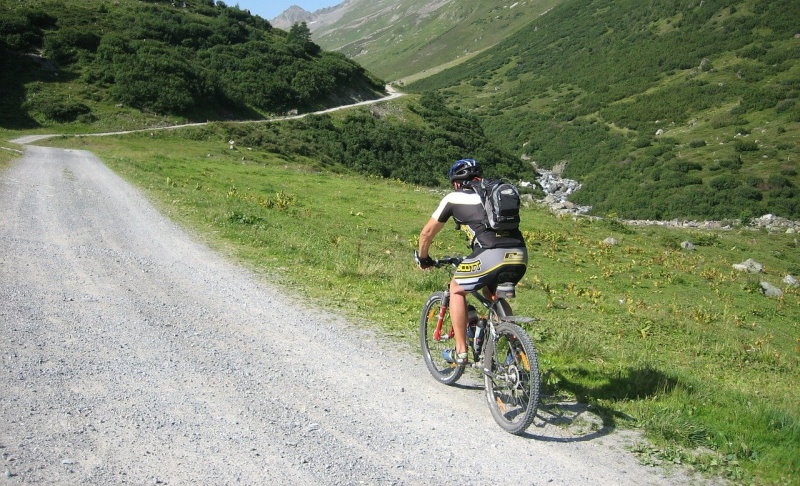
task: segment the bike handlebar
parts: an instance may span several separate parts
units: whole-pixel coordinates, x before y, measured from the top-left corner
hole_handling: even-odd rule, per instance
[[[452,257],[446,256],[440,259],[431,259],[433,266],[438,268],[449,265],[456,266],[461,263],[464,259],[464,257]],[[418,252],[415,250],[414,252],[415,260],[419,263],[420,258]]]
[[[441,259],[434,259],[434,265],[438,268],[448,265],[457,266],[464,260],[464,257],[452,257],[446,256]]]

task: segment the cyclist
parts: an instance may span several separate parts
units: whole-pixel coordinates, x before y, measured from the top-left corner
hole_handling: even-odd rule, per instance
[[[496,232],[486,227],[483,222],[485,213],[479,194],[471,187],[471,183],[481,180],[482,171],[478,162],[473,159],[462,159],[455,162],[447,173],[454,190],[443,198],[429,220],[422,229],[419,238],[417,265],[422,269],[430,268],[434,262],[428,252],[433,240],[451,216],[469,238],[472,252],[457,268],[450,285],[450,314],[455,336],[455,349],[446,349],[442,356],[449,362],[461,365],[468,362],[467,343],[466,339],[467,313],[466,294],[481,289],[487,297],[495,292],[498,284],[508,282],[516,284],[526,272],[528,256],[524,239],[519,229],[502,232]]]

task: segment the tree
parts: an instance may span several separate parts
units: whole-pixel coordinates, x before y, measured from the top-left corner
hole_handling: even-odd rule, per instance
[[[321,50],[319,46],[312,42],[310,30],[305,22],[293,24],[289,31],[287,39],[287,45],[292,53],[299,55],[306,53],[312,55],[318,54]]]

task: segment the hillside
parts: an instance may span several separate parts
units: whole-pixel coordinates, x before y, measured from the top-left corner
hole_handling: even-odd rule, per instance
[[[332,114],[312,115],[302,119],[268,124],[237,124],[224,127],[208,126],[202,131],[204,136],[222,140],[232,140],[256,154],[269,154],[283,157],[288,161],[306,163],[325,171],[371,176],[434,187],[447,184],[446,173],[453,161],[470,155],[481,160],[486,174],[495,177],[534,179],[535,174],[531,166],[498,147],[487,138],[477,120],[445,106],[442,99],[432,94],[410,96],[400,100],[379,103],[368,108],[346,110]]]
[[[369,75],[361,66],[339,54],[324,51],[311,40],[309,30],[297,26],[286,31],[273,28],[266,20],[234,7],[210,0],[188,0],[183,2],[122,0],[113,2],[96,2],[87,0],[25,1],[0,0],[0,84],[3,88],[0,103],[0,127],[25,128],[75,122],[85,126],[122,127],[190,120],[258,118],[265,114],[330,106],[354,99],[375,98],[383,88],[383,82]]]
[[[315,41],[325,48],[343,53],[383,78],[392,81],[433,68],[456,59],[467,57],[497,43],[549,9],[561,0],[492,0],[477,2],[464,2],[449,0],[347,0],[336,6],[309,13],[293,7],[272,21],[288,28],[292,22],[306,21]]]
[[[572,0],[565,1],[496,46],[455,67],[408,86],[414,91],[441,90],[450,103],[478,116],[489,137],[508,150],[542,167],[566,167],[565,176],[581,180],[584,188],[575,195],[576,203],[594,205],[594,214],[614,213],[628,218],[696,218],[707,219],[744,218],[769,213],[800,219],[799,167],[800,109],[797,100],[800,89],[800,37],[794,19],[800,18],[800,4],[791,0],[748,0],[731,3],[717,0],[646,3],[636,1]]]

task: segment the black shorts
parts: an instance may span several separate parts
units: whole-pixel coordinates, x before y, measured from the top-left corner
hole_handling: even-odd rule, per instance
[[[465,291],[473,291],[488,286],[493,292],[498,283],[511,282],[517,284],[525,274],[527,267],[528,256],[526,247],[506,248],[479,249],[464,259],[455,272],[454,279]]]

